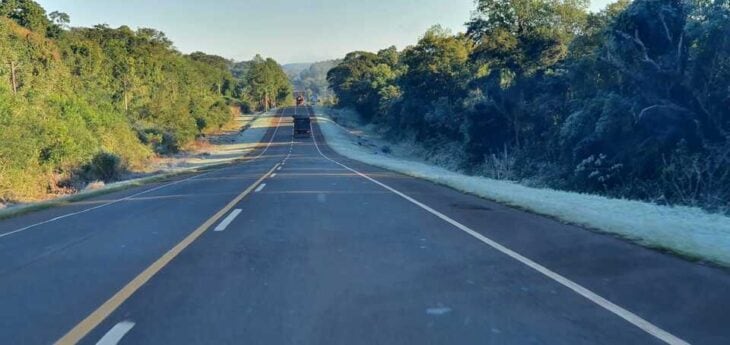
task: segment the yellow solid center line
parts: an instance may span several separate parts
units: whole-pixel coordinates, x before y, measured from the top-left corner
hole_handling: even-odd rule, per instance
[[[261,177],[214,215],[206,221],[180,242],[149,266],[103,304],[83,320],[56,342],[56,344],[76,344],[95,328],[140,288],[179,254],[221,218],[229,212],[233,207],[250,193],[280,165],[276,164],[274,167]]]

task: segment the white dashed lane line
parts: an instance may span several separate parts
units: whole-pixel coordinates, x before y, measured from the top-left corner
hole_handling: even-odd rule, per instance
[[[224,231],[230,224],[242,211],[241,209],[235,209],[213,230],[217,232]]]
[[[130,321],[123,321],[118,323],[109,330],[96,344],[99,345],[114,345],[118,344],[121,339],[134,327],[135,323]]]

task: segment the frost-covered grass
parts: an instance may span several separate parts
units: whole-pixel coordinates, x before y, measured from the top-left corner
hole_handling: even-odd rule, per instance
[[[347,131],[357,137],[357,141],[359,146],[370,148],[375,152],[389,154],[398,157],[422,158],[423,162],[433,164],[454,171],[458,171],[461,162],[465,160],[463,151],[459,145],[455,142],[442,144],[432,149],[425,149],[423,145],[418,142],[415,137],[408,135],[397,143],[388,142],[382,139],[385,133],[378,126],[371,124],[364,125],[360,116],[356,111],[346,108],[341,109],[337,108],[324,108],[318,107],[319,110],[326,110],[326,116]]]
[[[622,236],[644,245],[669,250],[679,254],[730,266],[730,217],[719,214],[712,214],[698,208],[665,206],[644,202],[609,198],[595,195],[528,187],[516,183],[462,174],[436,166],[394,150],[392,154],[385,154],[381,148],[385,143],[372,134],[364,134],[368,139],[363,139],[363,133],[355,133],[339,125],[318,109],[317,114],[320,127],[330,147],[341,155],[372,165],[430,181],[505,204],[556,218],[566,222]]]

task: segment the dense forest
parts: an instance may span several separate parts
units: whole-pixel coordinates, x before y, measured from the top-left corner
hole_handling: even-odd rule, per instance
[[[47,13],[40,5],[30,0],[1,0],[0,5],[0,169],[0,202],[34,199],[55,193],[74,190],[93,180],[114,180],[125,170],[141,169],[151,156],[176,152],[203,135],[217,130],[230,121],[239,108],[245,111],[261,110],[291,99],[291,85],[275,60],[258,57],[248,62],[235,64],[224,58],[197,52],[187,55],[178,52],[162,32],[146,28],[134,30],[124,26],[115,29],[102,25],[86,28],[69,26],[69,15],[59,12]]]
[[[727,211],[730,200],[730,2],[726,0],[621,0],[596,13],[588,11],[587,0],[479,0],[463,34],[453,34],[437,26],[427,31],[416,45],[398,51],[393,47],[374,53],[358,51],[348,54],[341,63],[327,74],[340,106],[355,108],[367,122],[382,130],[390,140],[421,145],[432,159],[448,160],[450,165],[467,172],[539,186]]]
[[[267,110],[278,105],[283,103],[292,102],[292,87],[287,75],[279,64],[272,58],[263,59],[260,55],[256,55],[251,61],[246,61],[233,63],[230,67],[231,72],[238,82],[235,94],[236,100],[241,102],[242,110],[246,111]]]

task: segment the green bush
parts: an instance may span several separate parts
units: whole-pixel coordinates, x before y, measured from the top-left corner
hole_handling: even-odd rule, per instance
[[[84,177],[87,182],[98,180],[109,182],[117,180],[121,178],[126,169],[121,158],[117,154],[102,151],[96,154],[90,162],[84,167]]]
[[[178,153],[180,149],[180,145],[178,140],[175,135],[169,132],[166,132],[162,134],[161,142],[156,146],[156,151],[161,154],[171,154]]]

